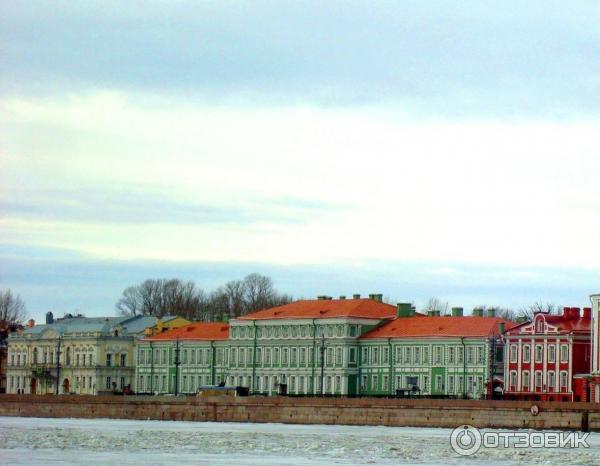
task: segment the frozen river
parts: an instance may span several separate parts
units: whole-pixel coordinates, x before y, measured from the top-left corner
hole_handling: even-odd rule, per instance
[[[261,424],[206,423],[151,421],[18,418],[0,417],[0,464],[31,465],[72,465],[109,464],[113,465],[153,464],[182,465],[186,464],[235,466],[250,465],[270,466],[295,465],[391,465],[414,464],[429,465],[464,464],[509,465],[518,464],[572,465],[600,464],[600,434],[592,434],[589,439],[590,449],[525,449],[485,449],[471,457],[462,457],[452,451],[449,444],[450,429]]]

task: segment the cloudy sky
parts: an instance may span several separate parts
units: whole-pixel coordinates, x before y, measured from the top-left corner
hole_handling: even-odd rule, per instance
[[[38,319],[48,310],[110,316],[122,289],[150,277],[190,278],[206,289],[254,271],[271,275],[280,291],[306,296],[380,292],[394,299],[422,304],[432,295],[466,307],[482,304],[518,307],[539,300],[568,305],[587,305],[589,293],[600,291],[600,4],[592,1],[552,1],[254,2],[230,1],[63,2],[27,0],[3,4],[0,29],[0,288],[11,288],[26,300],[31,315]]]

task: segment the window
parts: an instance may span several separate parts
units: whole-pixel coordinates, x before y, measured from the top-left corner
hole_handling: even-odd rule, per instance
[[[109,390],[111,389],[111,379],[109,375],[107,378],[106,376],[106,386],[105,388]]]
[[[436,375],[435,378],[435,391],[439,392],[442,391],[443,387],[442,382],[442,376],[440,375]]]
[[[453,347],[449,347],[448,350],[448,363],[450,364],[454,364],[455,362],[455,348]]]
[[[524,345],[523,348],[523,362],[530,362],[531,358],[531,356],[530,352],[531,348],[530,345]]]
[[[421,362],[421,348],[419,347],[415,347],[414,350],[414,363],[416,364],[420,364]]]
[[[363,363],[367,363],[368,359],[368,348],[362,348],[361,362]]]
[[[472,347],[467,347],[467,364],[473,364],[474,362],[474,348]]]
[[[467,376],[467,391],[468,393],[472,393],[474,388],[474,377],[472,376]]]
[[[245,362],[245,350],[244,348],[240,348],[239,351],[239,366],[243,366]],[[287,355],[287,351],[284,350],[284,354],[286,357],[284,357],[284,363]]]
[[[530,375],[529,371],[524,371],[522,375],[522,383],[523,391],[529,391],[530,379]]]
[[[543,356],[543,346],[539,345],[536,345],[535,348],[535,362],[542,362]]]
[[[423,377],[423,391],[424,393],[428,393],[430,389],[429,382],[429,376],[425,375]]]
[[[556,387],[555,371],[549,371],[548,374],[548,388],[550,391],[554,391]]]
[[[404,362],[406,363],[410,363],[411,361],[411,348],[409,347],[405,347],[404,350]]]
[[[485,347],[483,346],[478,346],[477,350],[478,358],[478,364],[484,364],[485,362]]]
[[[568,387],[568,373],[565,371],[561,371],[560,376],[560,387],[561,391],[567,391]]]
[[[356,363],[356,348],[350,348],[349,351],[349,362],[353,364]]]
[[[539,318],[536,322],[536,333],[543,333],[544,331],[544,323],[542,318]]]
[[[384,375],[383,378],[383,383],[382,390],[386,391],[390,388],[388,388],[389,379],[387,375]]]
[[[450,394],[454,394],[455,390],[455,380],[454,376],[448,376],[448,393]]]
[[[382,351],[382,363],[385,364],[389,363],[389,348],[383,348]]]
[[[327,348],[326,353],[326,365],[329,366],[333,365],[333,348]]]
[[[377,375],[372,375],[372,385],[371,389],[374,391],[378,390],[377,389]]]
[[[187,364],[188,356],[188,352],[186,348],[185,350],[183,350],[182,364]]]
[[[515,391],[516,390],[517,376],[517,372],[515,371],[511,371],[510,374],[510,389],[511,391]]]
[[[464,349],[463,347],[459,347],[458,349],[457,347],[457,363],[461,364],[463,363],[464,355]]]
[[[372,348],[371,355],[372,356],[371,360],[372,364],[378,364],[378,348]]]
[[[297,364],[297,348],[292,348],[291,353],[291,364],[292,366],[296,366]],[[294,326],[293,328],[295,328]]]
[[[112,354],[107,354],[106,357],[106,366],[108,367],[112,366]]]
[[[534,380],[535,378],[535,391],[541,391],[542,387],[542,373],[541,371],[537,371],[536,370]]]
[[[33,353],[33,358],[32,362],[33,364],[37,364],[38,360],[38,349],[36,348],[34,348]]]
[[[125,367],[126,365],[126,354],[121,354],[120,357],[120,365],[121,367]]]
[[[363,391],[367,390],[367,377],[368,376],[364,375],[362,376],[361,377],[361,391]]]
[[[336,347],[336,365],[342,365],[343,361],[343,359],[342,348],[338,347],[337,349]]]
[[[568,345],[561,345],[560,348],[560,358],[561,362],[568,362],[569,358],[569,350]]]
[[[515,363],[517,362],[517,352],[518,348],[516,344],[511,344],[510,347],[509,351],[510,355],[510,362]]]
[[[442,347],[440,346],[435,346],[434,349],[434,364],[436,364],[438,365],[442,363]]]
[[[548,362],[550,363],[554,363],[556,359],[556,348],[554,345],[550,345],[549,347],[548,345]]]

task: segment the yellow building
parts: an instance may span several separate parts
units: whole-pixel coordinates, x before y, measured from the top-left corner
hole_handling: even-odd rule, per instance
[[[98,394],[125,391],[132,385],[135,371],[134,364],[134,339],[161,332],[163,328],[174,328],[189,322],[176,316],[165,316],[161,319],[149,316],[121,317],[101,317],[89,318],[80,315],[74,316],[68,314],[63,318],[54,320],[51,313],[47,313],[47,324],[27,328],[18,334],[10,335],[8,343],[7,393],[20,393],[43,394],[49,393]]]

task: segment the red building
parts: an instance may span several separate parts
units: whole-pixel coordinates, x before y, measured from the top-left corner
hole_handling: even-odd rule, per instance
[[[558,316],[542,312],[534,314],[533,320],[522,324],[505,332],[505,347],[506,351],[504,399],[560,401],[587,401],[589,397],[589,378],[592,346],[591,341],[591,308],[585,308],[582,314],[579,308],[564,308],[562,315]]]

